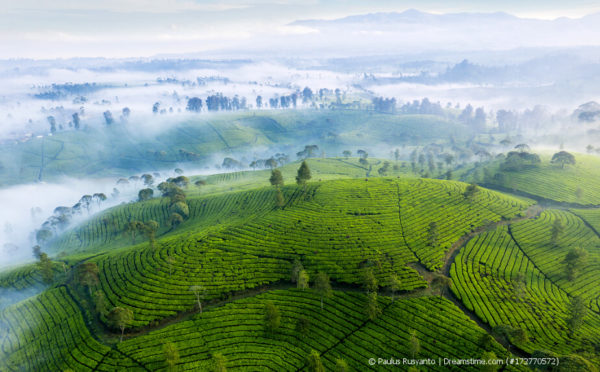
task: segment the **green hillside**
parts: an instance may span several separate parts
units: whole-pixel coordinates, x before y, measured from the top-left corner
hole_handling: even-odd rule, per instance
[[[500,161],[493,162],[485,166],[485,172],[490,176],[476,180],[492,186],[499,186],[507,190],[515,190],[554,201],[590,205],[600,205],[600,193],[598,187],[600,180],[600,158],[592,155],[576,154],[576,165],[565,165],[563,169],[562,165],[550,163],[551,155],[541,154],[541,163],[537,166],[528,166],[523,169],[514,171],[500,170],[499,166]],[[471,173],[466,179],[472,181],[475,174]]]
[[[379,146],[419,145],[441,140],[466,138],[468,132],[464,126],[436,116],[418,115],[391,115],[365,111],[331,110],[291,110],[287,111],[268,111],[203,115],[176,123],[161,121],[159,117],[153,124],[136,122],[133,116],[128,123],[116,123],[108,127],[85,126],[79,131],[58,132],[53,135],[5,145],[0,148],[0,186],[28,182],[56,180],[63,176],[82,177],[128,176],[151,170],[170,170],[181,165],[191,168],[212,167],[221,163],[222,159],[214,159],[215,154],[251,157],[256,148],[272,149],[283,149],[294,161],[296,152],[308,144],[316,144],[327,154],[340,154],[345,150],[355,150],[369,143],[378,144],[371,150],[376,151]]]
[[[349,160],[310,160],[316,169],[330,164],[347,179],[310,182],[307,187],[283,186],[284,207],[276,207],[273,187],[231,192],[194,191],[189,193],[190,217],[174,230],[164,227],[154,248],[143,237],[134,243],[121,233],[126,222],[132,219],[166,221],[168,202],[160,199],[115,207],[54,242],[55,250],[68,255],[63,258],[73,266],[66,277],[57,276],[58,286],[5,309],[0,320],[7,331],[1,357],[6,369],[35,369],[114,370],[118,366],[151,370],[165,368],[163,355],[158,351],[167,339],[178,346],[181,365],[187,368],[206,368],[214,352],[224,355],[229,369],[250,370],[274,364],[287,371],[301,368],[312,349],[320,353],[324,364],[330,369],[339,357],[358,370],[365,366],[360,356],[374,353],[406,355],[411,329],[419,340],[423,357],[482,355],[489,349],[497,355],[509,355],[503,346],[494,342],[483,346],[478,341],[485,332],[451,303],[428,289],[431,278],[425,271],[441,268],[452,242],[482,226],[516,217],[531,205],[529,201],[482,189],[469,199],[464,194],[466,185],[459,182],[403,178],[363,178],[361,168],[356,175],[335,164],[348,164],[351,169],[359,169]],[[333,297],[324,299],[324,311],[320,310],[318,294],[312,289],[290,291],[290,273],[297,259],[308,273],[311,288],[319,271],[329,274],[335,289]],[[133,310],[133,327],[124,343],[118,343],[106,312],[97,313],[99,292],[107,309],[119,306]],[[372,271],[382,292],[377,303],[382,315],[367,317],[362,277]],[[88,291],[77,284],[76,277],[80,259],[99,266],[98,283]],[[281,325],[276,334],[264,334],[264,301],[274,301],[282,315]],[[4,276],[6,285],[39,281],[39,274],[32,270]],[[395,289],[403,297],[392,302],[389,281],[393,277],[400,279]],[[206,311],[198,315],[195,288],[201,288]],[[440,238],[434,242],[428,241],[430,223],[437,223]],[[301,320],[310,325],[310,335],[298,334],[296,324]],[[244,184],[256,175],[230,175]],[[31,341],[31,334],[46,329],[43,340]],[[391,333],[382,331],[399,321],[407,322]],[[293,175],[291,169],[283,169],[286,181]],[[441,332],[448,336],[438,342],[436,336]],[[17,314],[29,313],[27,322]],[[61,308],[71,309],[55,314]],[[33,353],[37,358],[24,357]]]
[[[600,325],[597,224],[600,218],[596,209],[555,210],[534,206],[534,201],[454,181],[405,177],[410,173],[400,168],[385,177],[366,177],[369,170],[355,159],[309,159],[314,178],[304,187],[293,184],[298,163],[281,167],[285,185],[281,189],[284,203],[278,206],[276,188],[268,185],[269,171],[242,172],[190,177],[205,180],[203,186],[187,186],[186,199],[190,214],[179,226],[169,227],[170,201],[165,197],[117,206],[70,230],[44,248],[56,256],[54,284],[45,284],[36,265],[10,269],[0,275],[0,284],[7,290],[49,287],[42,293],[4,308],[0,314],[4,335],[1,346],[0,370],[169,370],[165,345],[178,351],[175,365],[182,369],[211,370],[218,359],[230,370],[307,370],[309,354],[316,353],[328,371],[342,360],[354,370],[381,370],[391,366],[367,364],[370,357],[411,357],[416,344],[418,358],[508,357],[537,355],[544,350],[590,370],[599,365]],[[158,221],[157,241],[152,244],[142,232],[134,239],[124,228],[132,221]],[[109,309],[131,309],[133,321],[126,326],[124,342],[119,342],[120,330],[113,328]],[[573,278],[567,276],[565,257],[576,246],[588,254]],[[97,282],[80,285],[79,270],[85,265],[98,267]],[[575,329],[571,320],[575,298],[581,298],[585,313]],[[320,295],[317,278],[326,272],[334,292]],[[279,315],[276,328],[268,328],[267,304],[272,304]],[[298,265],[307,279],[306,288],[291,274]],[[528,370],[525,366],[512,365],[505,370]],[[558,220],[562,226],[556,234],[551,233]],[[428,366],[428,370],[448,370],[439,366]],[[41,331],[45,337],[33,339]]]

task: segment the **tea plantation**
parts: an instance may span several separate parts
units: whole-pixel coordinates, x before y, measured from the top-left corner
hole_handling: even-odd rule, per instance
[[[171,224],[171,200],[160,198],[117,206],[64,233],[45,248],[53,257],[54,282],[44,281],[36,265],[13,268],[0,274],[0,287],[15,292],[38,287],[43,292],[0,309],[0,371],[15,371],[181,371],[266,370],[279,371],[348,370],[408,370],[411,365],[389,365],[376,359],[433,359],[436,364],[416,366],[417,370],[482,370],[478,365],[439,365],[443,359],[498,358],[506,361],[516,357],[558,356],[568,370],[596,370],[600,365],[600,261],[599,212],[594,209],[544,209],[532,200],[453,181],[406,177],[399,168],[392,177],[371,177],[356,159],[310,159],[314,177],[305,185],[294,185],[297,164],[281,168],[285,184],[278,189],[268,185],[269,171],[241,172],[191,178],[206,180],[202,187],[188,186],[185,198],[190,213],[181,224]],[[157,221],[156,240],[141,232],[134,236],[127,227],[131,221]],[[115,309],[121,308],[133,316],[115,325]],[[500,370],[531,370],[528,366],[508,364]]]

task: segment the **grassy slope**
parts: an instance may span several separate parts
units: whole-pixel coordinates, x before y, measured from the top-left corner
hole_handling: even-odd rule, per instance
[[[451,136],[462,138],[465,129],[462,125],[449,122],[439,117],[412,115],[390,115],[359,111],[336,111],[290,110],[286,111],[265,111],[228,114],[203,115],[174,124],[164,124],[164,129],[159,132],[136,130],[134,121],[128,124],[115,124],[111,127],[102,129],[88,128],[78,131],[60,132],[51,137],[35,138],[27,142],[3,146],[0,150],[0,186],[37,181],[41,172],[41,179],[45,181],[53,180],[63,176],[81,177],[126,176],[149,170],[173,169],[176,165],[186,162],[179,155],[179,149],[197,154],[198,159],[187,164],[191,167],[214,166],[208,162],[214,154],[229,154],[250,151],[252,147],[266,147],[283,148],[292,157],[305,145],[315,143],[327,152],[340,154],[342,150],[354,150],[367,144],[398,146],[404,143],[418,144],[447,139]],[[153,154],[162,151],[165,155],[157,156]]]
[[[363,266],[373,266],[380,283],[385,283],[392,272],[402,279],[402,288],[410,290],[424,285],[416,271],[405,265],[419,261],[432,269],[441,266],[443,256],[451,243],[470,230],[487,222],[512,217],[527,207],[527,202],[483,190],[474,202],[466,201],[462,195],[465,185],[454,182],[430,180],[398,180],[384,179],[323,181],[314,183],[304,192],[294,186],[283,188],[288,203],[284,209],[274,208],[274,190],[270,189],[246,194],[248,205],[261,206],[260,212],[249,214],[246,218],[206,231],[191,227],[159,240],[157,249],[153,250],[145,243],[92,258],[101,268],[101,288],[111,304],[132,307],[136,315],[136,325],[141,326],[193,307],[194,297],[187,287],[200,284],[207,288],[207,298],[220,298],[233,291],[239,291],[287,279],[294,259],[302,260],[310,276],[325,270],[336,282],[361,283]],[[441,239],[434,247],[427,243],[427,229],[431,221],[438,222]],[[239,206],[228,210],[246,210],[245,206]],[[461,214],[461,219],[451,218]],[[129,278],[126,282],[118,278]]]
[[[550,163],[551,155],[541,155],[542,163],[539,167],[535,167],[520,171],[508,171],[502,172],[505,176],[502,182],[495,179],[484,181],[507,188],[521,191],[555,201],[591,205],[600,205],[600,193],[597,186],[600,182],[600,158],[592,155],[576,154],[576,165],[562,167]],[[498,163],[494,162],[487,167],[492,175],[498,172]]]

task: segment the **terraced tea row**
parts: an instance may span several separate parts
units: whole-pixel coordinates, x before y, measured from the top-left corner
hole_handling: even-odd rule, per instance
[[[508,233],[508,227],[502,226],[496,231],[482,234],[472,239],[460,252],[451,268],[452,288],[458,298],[481,319],[493,327],[503,325],[508,325],[525,330],[530,339],[513,339],[512,341],[529,352],[536,350],[549,350],[561,355],[565,355],[582,350],[593,353],[593,344],[600,341],[600,316],[594,313],[590,313],[574,338],[569,334],[567,320],[570,316],[568,308],[571,300],[567,294],[555,285],[542,274],[516,244]]]
[[[207,311],[191,320],[179,323],[124,342],[119,345],[118,349],[138,360],[151,370],[162,370],[166,368],[163,344],[169,341],[175,345],[180,354],[179,367],[183,370],[205,370],[209,368],[212,354],[219,353],[225,357],[228,370],[252,370],[295,371],[304,367],[306,358],[312,349],[319,352],[326,369],[333,370],[337,358],[342,358],[355,370],[382,370],[386,366],[369,366],[368,359],[374,357],[411,358],[409,344],[411,328],[415,330],[420,347],[419,358],[457,357],[480,357],[485,351],[476,343],[485,333],[448,301],[438,297],[401,300],[391,303],[388,298],[380,298],[380,305],[384,310],[380,317],[370,322],[365,314],[366,298],[363,294],[348,292],[334,292],[332,299],[326,299],[324,309],[320,309],[320,297],[310,290],[278,290],[241,300]],[[269,301],[279,308],[281,324],[273,333],[265,330],[265,305]],[[489,348],[500,356],[507,355],[501,346],[492,341]],[[438,366],[432,370],[448,370]]]
[[[582,220],[570,212],[553,210],[549,210],[542,213],[539,218],[518,223],[513,226],[511,230],[515,239],[525,253],[546,276],[562,289],[571,295],[584,297],[591,308],[598,312],[600,308],[600,238],[590,229],[586,226]],[[564,259],[573,248],[582,248],[589,255],[574,274],[575,278],[569,279],[568,266]],[[552,231],[556,220],[559,220],[562,230],[553,242]]]
[[[443,233],[449,232],[459,237],[478,223],[484,223],[484,216],[495,219],[516,213],[528,205],[517,199],[503,199],[496,193],[483,191],[478,198],[489,204],[465,200],[462,195],[463,187],[453,183],[430,181],[401,181],[383,179],[369,181],[361,180],[329,181],[301,192],[293,205],[273,210],[244,223],[235,224],[218,231],[193,233],[188,231],[176,237],[160,239],[156,251],[144,246],[94,258],[101,269],[101,288],[112,305],[130,307],[134,312],[137,327],[194,307],[196,300],[189,287],[199,285],[205,287],[207,299],[220,298],[228,294],[283,280],[289,280],[292,263],[295,259],[300,259],[311,278],[319,271],[328,273],[334,281],[361,285],[365,267],[372,266],[380,285],[386,286],[392,274],[398,275],[403,291],[426,286],[419,273],[406,265],[417,260],[404,241],[423,242],[425,237],[403,236],[398,209],[398,192],[405,193],[401,203],[411,204],[412,214],[409,220],[411,232],[423,233],[431,220],[439,221]],[[439,211],[462,210],[473,214],[475,218],[450,221]],[[441,247],[428,247],[437,252],[444,252]],[[418,199],[415,195],[424,190],[423,199]],[[420,252],[426,252],[427,248],[424,244]]]
[[[442,265],[445,252],[462,236],[476,228],[503,219],[510,219],[526,209],[532,202],[525,199],[515,198],[484,189],[479,189],[472,198],[467,199],[464,195],[465,185],[460,183],[432,180],[420,180],[413,186],[400,191],[400,211],[402,222],[403,232],[411,249],[425,266],[431,270],[435,270]],[[431,237],[431,223],[436,223],[435,242]]]
[[[130,237],[126,237],[124,232],[128,223],[135,220],[145,222],[153,220],[159,223],[158,235],[170,232],[169,220],[171,213],[169,209],[169,202],[160,198],[144,202],[122,205],[113,208],[64,234],[52,245],[52,250],[72,253],[95,250],[102,246],[113,250],[116,246],[129,245],[136,242]],[[238,192],[205,197],[189,198],[187,202],[189,209],[189,218],[179,227],[179,231],[189,227],[196,230],[214,225],[226,224],[246,218],[252,217],[271,209],[275,206],[275,191],[269,187],[249,192]],[[288,204],[293,204],[299,194],[295,188],[287,188],[284,192]],[[137,242],[146,238],[139,236]]]
[[[65,287],[59,287],[45,292],[3,310],[0,315],[1,338],[0,359],[0,371],[59,371],[70,369],[77,371],[87,371],[96,370],[111,371],[140,366],[122,353],[115,351],[93,339],[85,325],[81,311],[69,296]]]
[[[494,180],[494,182],[506,188],[519,190],[548,199],[563,202],[591,205],[600,205],[600,193],[597,186],[600,182],[600,175],[597,171],[600,166],[600,160],[595,156],[576,154],[576,165],[567,166],[562,169],[560,165],[550,164],[550,156],[543,156],[542,164],[537,167],[531,167],[515,171],[503,171],[503,181]]]

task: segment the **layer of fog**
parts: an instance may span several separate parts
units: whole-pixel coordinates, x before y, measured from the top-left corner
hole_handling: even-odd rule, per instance
[[[0,213],[0,226],[2,233],[0,237],[0,267],[17,264],[22,262],[33,261],[32,247],[37,244],[35,237],[35,231],[52,215],[55,208],[61,206],[71,207],[77,203],[84,194],[103,193],[109,198],[98,206],[94,201],[91,205],[90,214],[84,211],[81,216],[74,216],[73,224],[83,220],[97,212],[133,198],[137,191],[131,187],[126,188],[119,186],[121,192],[118,197],[112,197],[111,194],[115,185],[115,179],[88,179],[88,180],[68,178],[56,183],[39,183],[14,186],[0,189],[0,203],[3,207]]]

